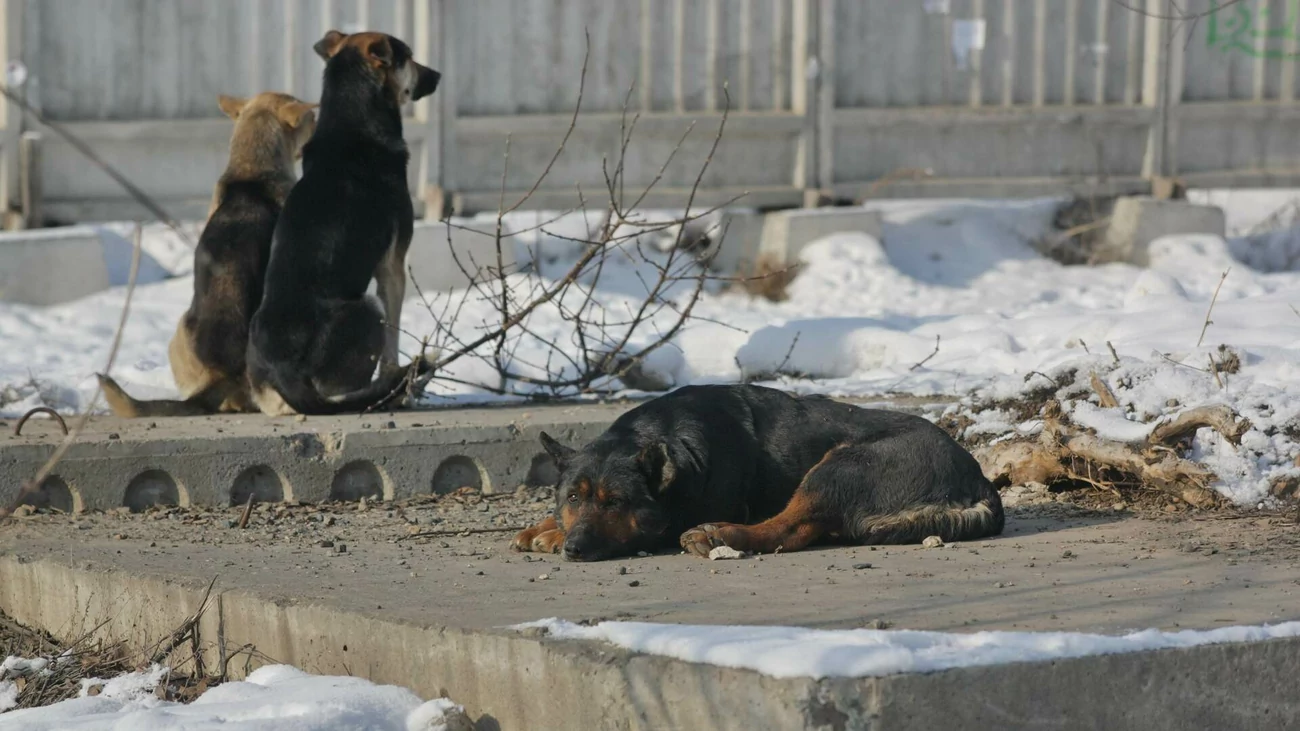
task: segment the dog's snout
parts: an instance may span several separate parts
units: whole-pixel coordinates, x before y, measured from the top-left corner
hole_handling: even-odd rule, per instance
[[[595,537],[590,532],[582,532],[570,533],[563,544],[562,555],[564,559],[574,561],[590,560],[597,549]]]
[[[437,89],[442,75],[436,70],[414,63],[416,71],[416,83],[413,90],[412,98],[417,100],[433,93]]]

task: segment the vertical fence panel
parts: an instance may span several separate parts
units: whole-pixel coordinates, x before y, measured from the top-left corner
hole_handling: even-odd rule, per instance
[[[22,56],[31,71],[26,93],[54,119],[73,123],[125,167],[174,198],[205,198],[212,182],[197,159],[221,155],[229,130],[214,103],[216,94],[282,90],[313,100],[319,96],[321,67],[310,46],[326,29],[377,29],[408,39],[420,59],[445,73],[434,99],[408,108],[417,196],[432,201],[442,189],[470,200],[499,184],[503,140],[513,134],[511,187],[537,176],[575,105],[586,31],[591,39],[582,121],[549,186],[600,188],[600,163],[617,151],[617,121],[630,87],[633,109],[647,112],[628,153],[632,178],[655,171],[689,122],[700,123],[660,183],[667,201],[693,179],[686,162],[698,158],[722,106],[723,84],[738,114],[705,181],[712,195],[752,188],[776,202],[815,189],[849,192],[902,168],[927,170],[927,177],[881,188],[887,193],[998,189],[993,180],[1035,191],[1033,180],[1141,180],[1143,175],[1177,172],[1204,180],[1253,179],[1274,183],[1298,179],[1260,170],[1300,168],[1300,143],[1294,135],[1300,19],[1295,0],[1243,0],[1213,15],[1212,0],[1136,0],[1140,13],[1112,0],[473,0],[230,0],[224,4],[191,0],[3,0],[9,54]],[[89,210],[121,193],[93,174],[81,174],[66,150],[49,141],[39,158],[55,210]],[[7,109],[2,182],[12,210],[17,189],[19,116]],[[1172,13],[1197,17],[1172,24],[1156,17]],[[563,201],[551,187],[540,200]]]

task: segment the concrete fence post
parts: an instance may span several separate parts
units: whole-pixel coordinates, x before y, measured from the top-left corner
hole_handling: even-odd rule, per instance
[[[818,140],[819,78],[821,74],[821,60],[819,56],[819,0],[793,0],[791,23],[792,32],[791,55],[791,110],[803,118],[793,174],[793,186],[803,191],[804,206],[815,206],[819,196],[817,188],[819,153]]]
[[[427,220],[440,220],[446,210],[447,200],[443,153],[447,146],[455,115],[455,96],[456,78],[451,66],[455,57],[454,34],[445,31],[448,20],[446,0],[414,0],[414,50],[417,59],[442,73],[442,79],[435,94],[415,103],[415,121],[424,128],[417,161],[418,179],[417,199],[423,206],[423,217]]]
[[[1146,0],[1145,33],[1145,47],[1141,104],[1154,109],[1142,170],[1142,177],[1151,180],[1172,177],[1176,172],[1176,115],[1174,109],[1182,97],[1184,59],[1183,44],[1175,42],[1175,19],[1179,13],[1178,6],[1171,0]]]
[[[25,114],[22,108],[0,97],[0,122],[3,126],[3,134],[0,138],[0,203],[4,229],[22,228],[24,223],[20,214],[21,200],[20,174],[22,163],[20,151]],[[10,63],[16,61],[22,64],[24,55],[23,35],[25,0],[0,0],[0,59],[5,63],[6,72]],[[25,85],[10,90],[20,95],[24,93]],[[7,89],[12,80],[7,72],[4,79]]]

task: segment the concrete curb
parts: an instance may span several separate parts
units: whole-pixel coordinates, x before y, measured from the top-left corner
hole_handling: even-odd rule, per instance
[[[1294,679],[1300,670],[1300,639],[1225,645],[862,679],[776,679],[753,673],[628,652],[603,644],[553,640],[511,632],[473,632],[445,627],[399,623],[317,605],[272,600],[231,590],[204,617],[199,626],[210,664],[218,660],[213,642],[222,628],[227,646],[251,644],[268,657],[320,673],[355,674],[377,682],[404,685],[426,698],[446,693],[469,709],[482,729],[757,729],[979,729],[1288,729],[1300,721],[1300,705],[1294,701]],[[119,572],[101,572],[50,561],[27,562],[0,557],[0,609],[21,623],[67,638],[104,623],[97,635],[141,646],[168,634],[198,608],[207,582],[171,583]],[[242,675],[242,661],[231,666]]]
[[[561,441],[573,443],[594,439],[621,412],[635,404],[621,404],[408,412],[340,417],[311,417],[303,421],[249,414],[155,420],[94,419],[94,429],[71,446],[46,482],[40,499],[69,512],[127,506],[136,511],[158,504],[227,506],[244,502],[251,493],[263,501],[297,500],[304,502],[371,497],[393,499],[472,486],[487,492],[511,491],[528,480],[539,452],[538,435],[543,429]],[[33,475],[57,446],[60,435],[46,423],[33,420],[26,425],[23,437],[0,436],[0,474]],[[20,480],[0,480],[0,504],[14,500]]]

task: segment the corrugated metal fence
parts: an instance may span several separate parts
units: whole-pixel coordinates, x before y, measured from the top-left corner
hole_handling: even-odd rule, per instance
[[[1178,175],[1195,185],[1300,185],[1296,62],[1300,0],[1217,0],[1186,0],[1175,5],[1168,0],[3,0],[5,58],[25,65],[27,99],[90,142],[137,183],[183,215],[200,215],[225,159],[229,125],[216,108],[215,96],[273,89],[317,99],[322,66],[309,47],[327,28],[385,30],[410,41],[418,57],[445,74],[438,94],[412,108],[406,129],[413,148],[412,182],[419,204],[452,201],[463,211],[496,208],[504,179],[508,200],[533,186],[571,122],[588,35],[590,52],[578,128],[530,207],[564,207],[600,197],[606,182],[603,163],[619,156],[626,113],[640,116],[625,158],[627,190],[654,180],[688,125],[696,125],[657,183],[649,205],[681,204],[728,105],[728,129],[703,182],[702,203],[718,202],[747,191],[749,205],[791,205],[820,196],[1006,195],[1142,189],[1154,174]],[[11,209],[38,208],[57,219],[122,218],[141,214],[113,182],[7,104],[3,113],[4,197]]]

